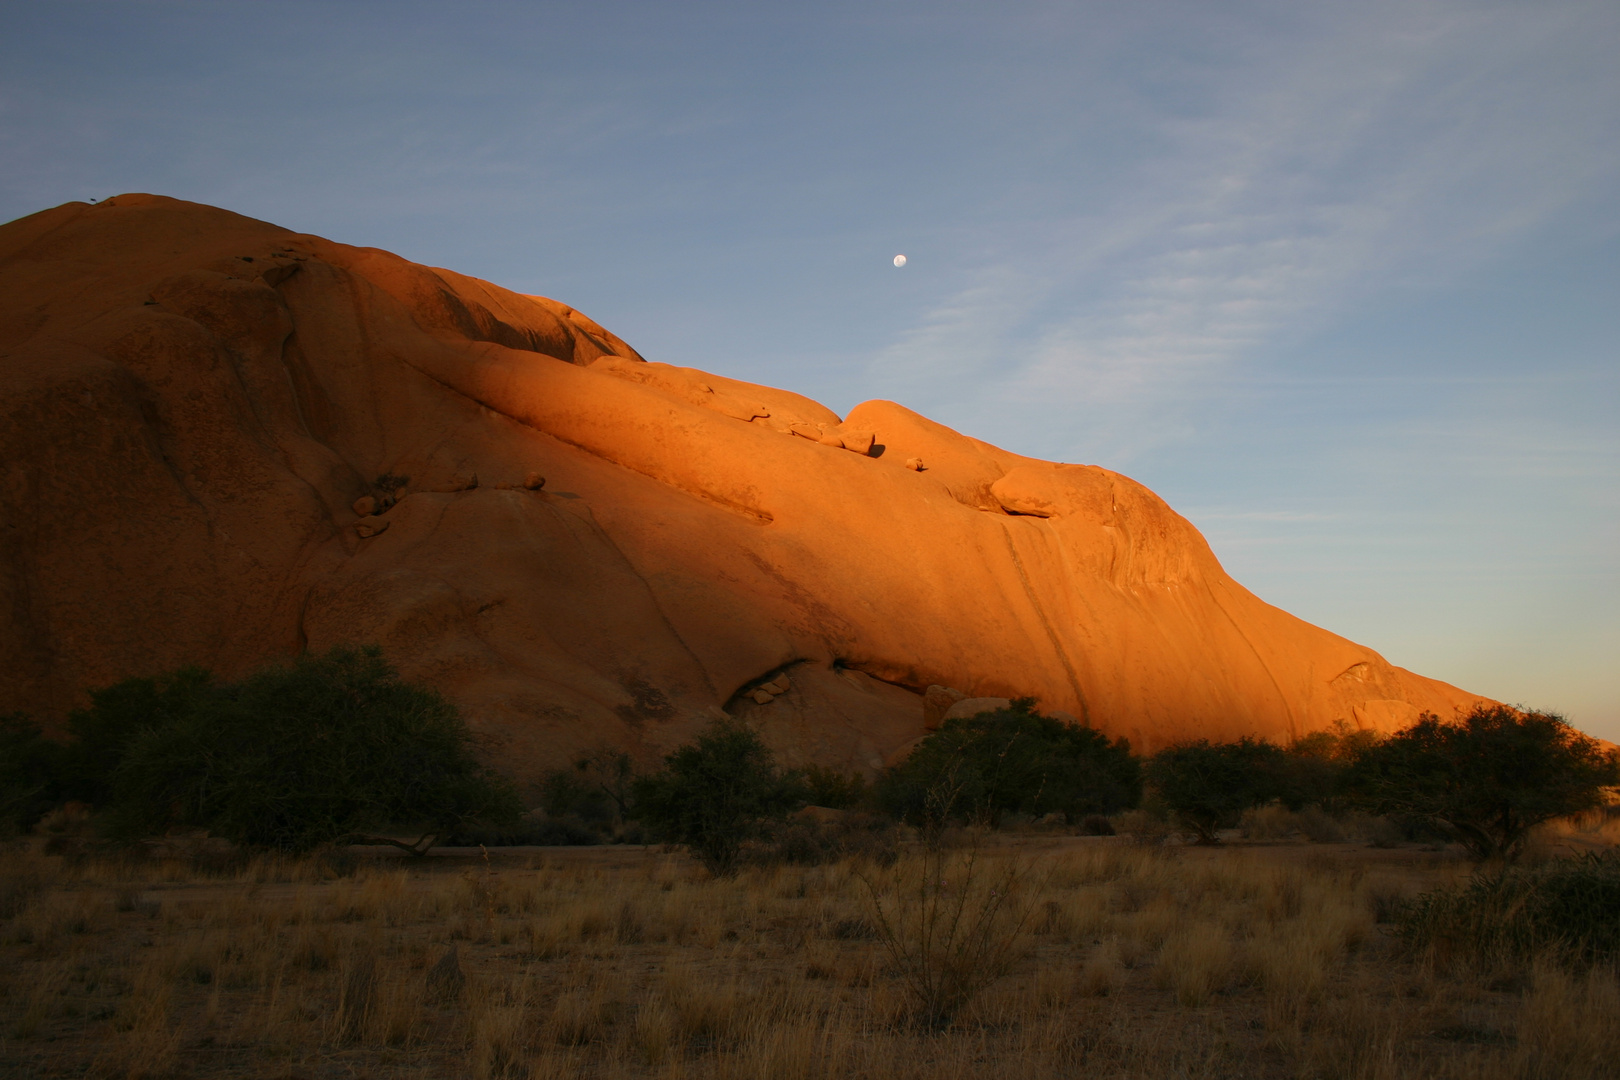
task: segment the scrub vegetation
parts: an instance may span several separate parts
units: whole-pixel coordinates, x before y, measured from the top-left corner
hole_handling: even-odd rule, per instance
[[[118,860],[49,855],[15,846],[0,856],[0,1071],[8,1076],[203,1077],[960,1077],[1602,1077],[1620,1054],[1619,995],[1612,958],[1535,930],[1509,947],[1459,948],[1433,928],[1483,925],[1465,899],[1458,914],[1421,896],[1470,896],[1470,864],[1454,847],[1233,841],[1219,848],[1007,831],[956,835],[936,847],[907,843],[888,865],[857,856],[815,866],[749,865],[717,878],[683,853],[630,845],[420,859],[259,856],[212,868],[158,853]],[[1597,844],[1614,830],[1596,820],[1562,839]],[[1574,864],[1554,859],[1533,870],[1546,883]]]
[[[877,793],[884,809],[897,818],[928,829],[953,821],[974,820],[997,826],[1006,814],[1040,817],[1055,813],[1071,826],[1091,814],[1105,815],[1138,805],[1142,795],[1141,765],[1125,739],[1110,739],[1096,731],[1038,714],[1033,699],[1020,699],[1009,708],[948,721],[885,777]]]
[[[388,829],[415,829],[417,850],[469,822],[514,823],[523,808],[510,784],[477,762],[470,734],[455,708],[434,691],[401,681],[376,648],[340,648],[262,669],[237,682],[222,682],[194,667],[153,678],[132,678],[91,694],[91,705],[70,715],[66,743],[48,741],[24,718],[11,716],[0,730],[0,748],[9,751],[11,764],[0,768],[0,800],[20,826],[61,800],[80,802],[99,808],[101,829],[113,839],[134,840],[190,827],[250,848],[298,852]]]
[[[999,1077],[1520,1078],[1609,1076],[1620,1053],[1620,819],[1609,805],[1616,758],[1554,716],[1491,706],[1382,739],[1341,729],[1282,748],[1255,741],[1175,745],[1141,761],[1124,742],[1038,714],[1031,702],[945,725],[875,784],[825,769],[782,769],[751,727],[723,720],[643,774],[626,755],[602,749],[550,774],[527,815],[511,786],[480,766],[456,711],[432,692],[402,684],[374,650],[339,650],[225,684],[192,670],[98,692],[59,744],[19,716],[0,721],[0,794],[15,837],[0,847],[0,1072],[8,1076],[279,1077]]]

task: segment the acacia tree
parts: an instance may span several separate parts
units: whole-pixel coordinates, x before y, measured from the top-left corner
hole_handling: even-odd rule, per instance
[[[1206,740],[1178,744],[1157,753],[1147,763],[1147,779],[1161,799],[1198,838],[1199,844],[1218,844],[1218,829],[1235,824],[1245,809],[1266,804],[1281,795],[1285,754],[1280,748],[1265,742],[1246,737],[1233,743],[1212,743]]]
[[[1346,798],[1352,767],[1361,754],[1378,741],[1378,734],[1369,730],[1355,730],[1342,720],[1330,728],[1309,733],[1294,740],[1287,748],[1281,770],[1278,797],[1284,806],[1295,812],[1310,804],[1332,811],[1341,807]]]
[[[1478,859],[1516,859],[1532,826],[1603,804],[1605,787],[1620,782],[1620,758],[1591,738],[1573,729],[1561,716],[1482,702],[1450,723],[1426,712],[1413,726],[1362,751],[1351,772],[1351,797],[1371,812],[1422,821],[1456,838]]]

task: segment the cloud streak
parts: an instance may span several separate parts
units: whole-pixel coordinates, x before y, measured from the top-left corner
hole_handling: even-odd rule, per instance
[[[1613,32],[1617,19],[1595,7],[1560,12],[1436,3],[1353,10],[1307,33],[1252,42],[1249,52],[1264,58],[1242,72],[1188,73],[1207,80],[1208,108],[1195,117],[1164,109],[1151,119],[1160,150],[1120,189],[1083,193],[1106,204],[1103,211],[983,241],[989,255],[965,283],[873,359],[874,377],[898,386],[930,373],[977,401],[996,400],[1004,422],[1031,409],[1076,411],[1087,430],[1075,448],[1126,460],[1186,432],[1211,380],[1268,348],[1301,339],[1368,295],[1398,282],[1414,289],[1439,286],[1492,259],[1517,240],[1615,186],[1620,156],[1613,73],[1590,50],[1593,28]]]

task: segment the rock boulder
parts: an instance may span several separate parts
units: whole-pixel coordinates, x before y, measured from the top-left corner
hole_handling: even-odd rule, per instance
[[[432,684],[458,703],[499,767],[530,780],[582,750],[618,746],[649,761],[688,740],[724,708],[751,717],[789,766],[811,762],[870,770],[924,733],[928,686],[958,686],[976,699],[1028,696],[1149,751],[1179,737],[1289,737],[1339,722],[1383,728],[1471,702],[1474,695],[1390,665],[1374,651],[1271,608],[1228,577],[1197,531],[1149,490],[1106,468],[1035,461],[956,432],[889,401],[864,402],[844,417],[798,394],[642,359],[630,345],[568,305],[194,203],[130,194],[96,204],[70,203],[0,226],[0,655],[0,712],[27,711],[55,726],[97,686],[195,663],[231,677],[304,648],[376,641],[406,677]],[[790,669],[793,691],[760,705],[740,691]]]

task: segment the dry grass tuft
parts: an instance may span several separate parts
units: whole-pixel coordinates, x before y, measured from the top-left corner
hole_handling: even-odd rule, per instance
[[[1215,995],[1225,988],[1232,966],[1232,946],[1223,929],[1217,925],[1193,922],[1177,929],[1162,945],[1158,966],[1160,983],[1173,991],[1176,1001],[1184,1007],[1195,1008],[1208,1004]]]
[[[533,1021],[529,1004],[525,994],[502,996],[485,992],[478,995],[469,1020],[472,1074],[480,1080],[503,1080],[529,1076],[528,1050],[533,1031]]]
[[[174,1070],[182,1033],[170,1021],[173,998],[172,981],[162,973],[162,956],[157,956],[138,973],[131,994],[117,1014],[112,1025],[115,1033],[92,1063],[92,1072],[135,1080],[166,1076]]]
[[[808,867],[749,867],[732,880],[712,881],[676,855],[641,849],[582,849],[525,857],[346,865],[344,860],[253,860],[230,871],[193,872],[177,859],[105,862],[0,850],[0,1060],[7,1075],[188,1076],[388,1075],[433,1077],[770,1078],[1121,1077],[1391,1078],[1412,1076],[1528,1080],[1610,1077],[1620,1054],[1620,990],[1611,967],[1559,968],[1545,955],[1482,967],[1445,967],[1402,952],[1387,923],[1406,898],[1466,881],[1469,868],[1444,852],[1282,840],[1213,849],[1041,834],[1015,839],[980,835],[966,850],[907,850],[887,869],[857,859]]]
[[[1516,1075],[1537,1080],[1559,1080],[1609,1075],[1620,1065],[1620,984],[1613,969],[1595,968],[1576,976],[1556,965],[1544,962],[1535,966],[1519,1023],[1518,1050],[1512,1066]]]
[[[1411,1011],[1401,1007],[1401,1002],[1379,1001],[1377,987],[1363,984],[1314,1012],[1315,1022],[1307,1036],[1297,1026],[1297,1014],[1288,1009],[1286,1027],[1272,1031],[1286,1036],[1274,1042],[1301,1057],[1309,1075],[1326,1080],[1402,1080],[1417,1073],[1410,1055],[1402,1051],[1413,1038]]]
[[[1110,937],[1099,944],[1087,954],[1074,987],[1078,994],[1090,997],[1105,997],[1124,986],[1127,975],[1127,967],[1122,956],[1121,943],[1119,937]]]

